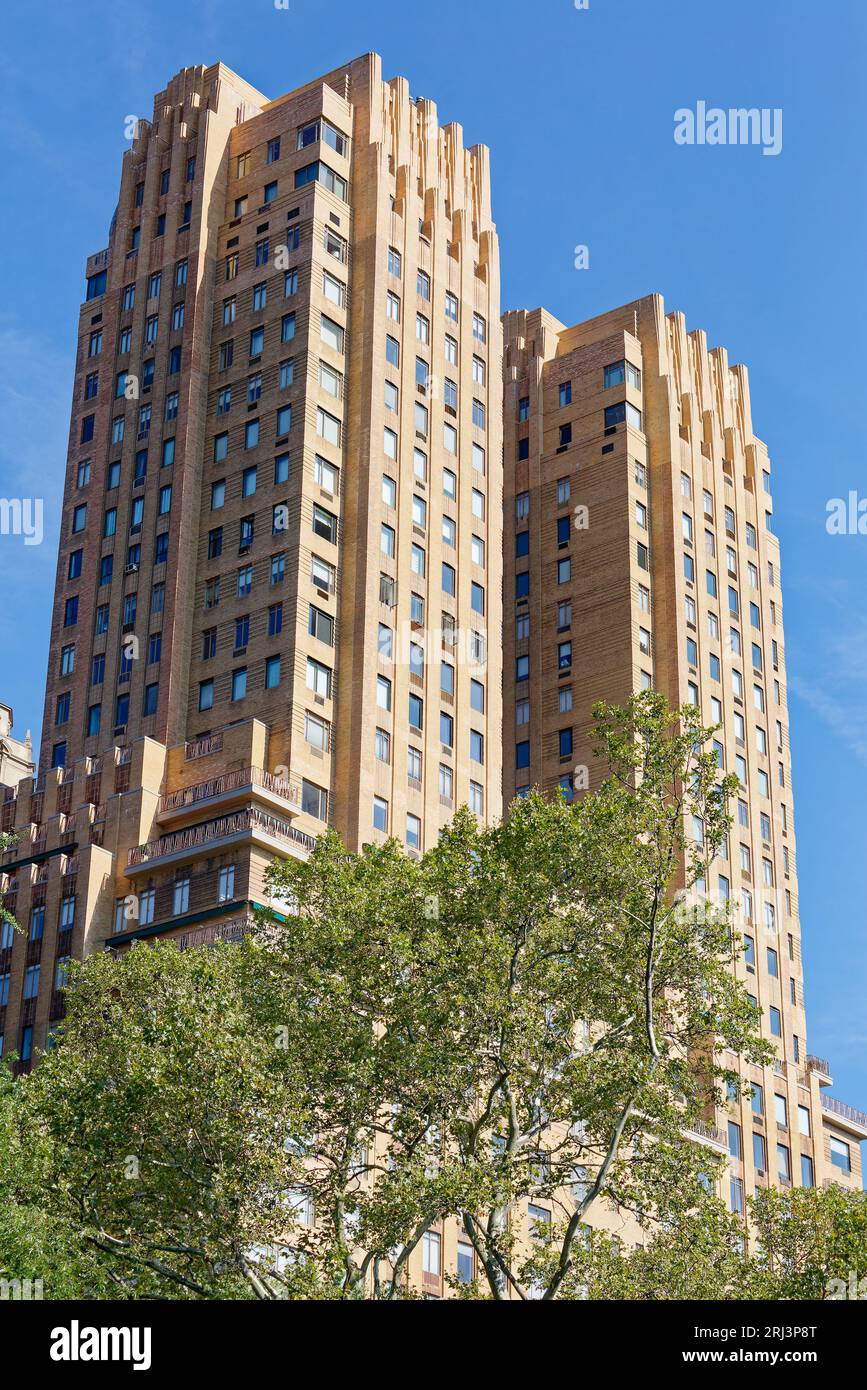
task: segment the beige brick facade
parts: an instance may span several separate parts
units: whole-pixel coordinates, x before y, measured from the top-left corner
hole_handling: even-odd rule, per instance
[[[726,1195],[736,1209],[759,1184],[860,1182],[859,1144],[867,1117],[825,1096],[828,1066],[807,1053],[794,828],[779,543],[774,533],[770,464],[765,446],[753,431],[748,375],[744,366],[730,366],[724,349],[709,349],[702,331],[687,332],[682,314],[666,314],[660,296],[650,296],[568,329],[542,309],[504,315],[505,444],[504,802],[533,785],[571,797],[598,784],[602,771],[592,753],[592,706],[599,699],[619,702],[651,683],[674,704],[699,703],[709,724],[719,723],[718,757],[741,781],[726,860],[716,862],[708,893],[730,901],[750,954],[736,968],[763,1012],[763,1029],[777,1052],[774,1066],[748,1069],[756,1097],[709,1118],[708,1139],[731,1152]],[[829,1135],[838,1130],[833,1164]]]
[[[405,78],[382,81],[379,57],[369,54],[272,102],[223,66],[184,69],[155,97],[153,122],[141,122],[126,154],[109,247],[89,259],[79,338],[39,776],[7,790],[1,822],[19,837],[0,865],[6,899],[28,932],[2,948],[0,1034],[26,1067],[61,1015],[64,957],[168,932],[187,945],[241,929],[263,894],[262,874],[271,854],[305,854],[327,824],[338,828],[352,849],[394,833],[415,854],[431,846],[457,806],[467,802],[485,820],[501,814],[500,673],[502,486],[501,335],[497,236],[491,217],[488,151],[464,146],[460,125],[439,126],[435,104],[411,98]]]

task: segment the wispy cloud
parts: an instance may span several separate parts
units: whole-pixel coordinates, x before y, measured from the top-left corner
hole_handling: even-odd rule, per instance
[[[113,7],[108,16],[108,24],[110,40],[110,59],[115,68],[134,75],[141,73],[147,66],[152,46],[152,36],[154,29],[151,17],[147,15],[144,9],[133,6]]]
[[[820,680],[812,680],[798,674],[790,675],[790,688],[839,739],[844,742],[859,760],[867,764],[867,706],[863,694],[867,676],[867,617],[859,614],[851,600],[849,583],[842,581],[825,589],[826,619],[819,637],[820,649],[812,653],[810,668],[820,672]]]
[[[793,677],[790,681],[791,689],[835,735],[839,737],[861,761],[867,764],[867,712],[864,707],[858,708],[856,704],[856,692],[846,692],[834,693],[800,677]]]
[[[41,683],[44,670],[44,645],[48,637],[64,479],[72,362],[7,316],[0,318],[0,417],[5,422],[0,437],[0,496],[7,498],[43,498],[43,543],[25,546],[22,535],[0,535],[0,651],[14,656],[3,675],[8,698],[14,689],[20,708],[15,711],[22,722],[36,726],[42,703]]]
[[[73,364],[68,355],[58,354],[57,349],[23,328],[10,317],[0,315],[0,412],[5,424],[0,436],[0,479],[5,495],[31,496],[43,494],[49,482],[62,483],[65,461]],[[54,510],[59,510],[60,497],[55,486]]]

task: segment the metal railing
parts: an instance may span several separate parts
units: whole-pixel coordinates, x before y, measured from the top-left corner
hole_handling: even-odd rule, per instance
[[[838,1116],[867,1130],[867,1114],[858,1110],[854,1107],[825,1094],[821,1094],[821,1100],[822,1108],[833,1114]]]
[[[217,941],[239,942],[252,926],[252,919],[248,917],[239,917],[223,923],[213,923],[178,935],[169,939],[175,941],[179,950],[184,950],[212,944]]]
[[[134,867],[156,859],[197,848],[210,842],[257,829],[281,841],[298,846],[308,852],[315,847],[315,838],[296,829],[287,821],[254,808],[245,808],[229,815],[180,830],[129,850],[127,858],[127,867]]]
[[[829,1061],[813,1055],[808,1055],[806,1059],[806,1066],[808,1071],[814,1071],[822,1075],[830,1077],[832,1075]]]
[[[258,767],[246,767],[178,790],[161,797],[160,812],[175,811],[194,806],[201,801],[213,798],[247,786],[259,786],[298,806],[301,802],[301,787],[297,782],[282,780]]]
[[[685,1131],[688,1135],[695,1135],[701,1139],[724,1148],[728,1147],[728,1135],[718,1127],[699,1121],[692,1121],[687,1124]]]
[[[222,750],[223,744],[223,737],[221,733],[206,735],[198,739],[185,742],[185,759],[189,761]]]

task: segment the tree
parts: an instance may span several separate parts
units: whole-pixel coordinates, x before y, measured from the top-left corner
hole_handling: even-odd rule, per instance
[[[716,1198],[707,1194],[694,1205],[676,1199],[663,1225],[648,1233],[643,1243],[627,1248],[603,1229],[590,1231],[574,1252],[573,1265],[560,1291],[562,1297],[609,1301],[715,1301],[759,1298],[760,1270],[746,1248],[743,1220],[730,1214]]]
[[[22,1088],[13,1083],[11,1070],[0,1066],[0,1281],[16,1282],[24,1289],[39,1289],[43,1298],[55,1300],[83,1297],[112,1296],[108,1281],[100,1272],[97,1261],[79,1244],[72,1230],[64,1228],[42,1205],[43,1194],[37,1190],[25,1196],[20,1178],[26,1169],[28,1146],[23,1140],[20,1107]]]
[[[681,1203],[644,1243],[628,1250],[604,1231],[592,1231],[577,1251],[564,1291],[566,1296],[600,1300],[677,1301],[690,1300],[809,1300],[867,1298],[867,1227],[867,1192],[829,1189],[761,1189],[748,1203],[752,1240],[747,1245],[743,1220],[729,1213],[718,1200],[710,1198],[691,1208]]]
[[[407,1255],[431,1222],[450,1211],[460,1214],[492,1297],[557,1297],[567,1279],[591,1206],[600,1201],[629,1211],[645,1224],[660,1220],[685,1191],[698,1203],[711,1158],[685,1135],[737,1078],[714,1061],[721,1046],[758,1062],[770,1054],[757,1032],[758,1014],[731,970],[735,944],[727,915],[710,904],[686,911],[681,890],[696,889],[727,830],[731,779],[721,778],[706,730],[691,706],[672,715],[661,697],[645,692],[623,709],[598,707],[599,751],[610,772],[601,790],[573,806],[532,796],[515,804],[503,824],[485,831],[463,810],[420,863],[409,861],[393,844],[349,858],[334,836],[325,837],[307,863],[281,862],[271,869],[271,887],[294,904],[271,938],[274,1005],[281,1013],[291,1053],[304,1046],[315,1088],[304,1106],[316,1122],[308,1140],[318,1159],[309,1179],[324,1220],[309,1241],[312,1261],[340,1254],[348,1286],[360,1293],[371,1271],[389,1270],[385,1296],[397,1295]],[[545,1227],[521,1232],[514,1216],[528,1199],[551,1216]],[[332,1047],[337,1060],[331,1087],[319,1091]],[[359,1142],[369,1150],[363,1175],[351,1168]]]
[[[320,1297],[393,1299],[415,1296],[407,1276],[410,1257],[437,1220],[458,1216],[478,1256],[479,1279],[463,1297],[583,1297],[589,1276],[585,1251],[605,1244],[586,1233],[593,1212],[622,1210],[650,1232],[689,1220],[698,1231],[715,1158],[689,1136],[736,1077],[715,1061],[724,1047],[758,1062],[770,1054],[757,1032],[758,1014],[731,971],[738,945],[725,912],[695,896],[729,825],[726,807],[732,781],[722,778],[695,709],[670,713],[661,697],[645,692],[623,708],[597,708],[599,750],[609,773],[601,789],[573,805],[535,795],[515,803],[504,823],[485,830],[463,809],[419,862],[393,841],[349,855],[335,833],[323,834],[307,861],[281,860],[269,870],[271,894],[285,904],[241,944],[180,953],[170,942],[90,959],[72,973],[67,1016],[57,1047],[22,1081],[17,1120],[25,1151],[9,1195],[39,1207],[128,1297]]]
[[[781,1299],[825,1300],[854,1297],[867,1298],[867,1191],[846,1191],[836,1185],[826,1188],[761,1189],[750,1202],[750,1213],[761,1252],[762,1297]]]
[[[82,1277],[95,1267],[98,1287],[110,1286],[114,1297],[233,1298],[268,1296],[268,1276],[261,1273],[261,1248],[281,1240],[287,1191],[291,1189],[295,1160],[285,1143],[297,1120],[290,1096],[273,1070],[273,1047],[256,1026],[241,989],[240,946],[181,952],[171,943],[136,948],[119,958],[98,954],[74,969],[67,995],[67,1015],[56,1047],[43,1056],[36,1070],[16,1083],[14,1170],[3,1169],[4,1204],[19,1209],[40,1208],[52,1242],[81,1252]],[[80,1296],[96,1296],[85,1284]]]
[[[430,1224],[456,1210],[455,1163],[442,1163],[443,1118],[453,1101],[456,1088],[448,1054],[448,1036],[428,1024],[419,988],[439,946],[424,874],[394,841],[350,857],[335,833],[322,835],[308,861],[275,864],[270,871],[271,890],[292,905],[281,922],[264,918],[255,987],[263,1020],[276,1037],[288,1084],[296,1088],[306,1125],[296,1135],[296,1150],[306,1163],[304,1192],[315,1213],[315,1223],[297,1220],[287,1238],[303,1254],[319,1288],[342,1298],[370,1297],[388,1300],[409,1295],[405,1275],[408,1260]]]

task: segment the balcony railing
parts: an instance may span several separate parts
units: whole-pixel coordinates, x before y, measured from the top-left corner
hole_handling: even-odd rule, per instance
[[[296,829],[287,821],[254,808],[246,808],[223,817],[180,830],[129,850],[126,867],[132,868],[154,860],[196,849],[213,841],[227,838],[249,831],[258,830],[280,841],[297,846],[307,852],[312,851],[316,842],[313,837]]]
[[[808,1071],[814,1071],[824,1076],[830,1077],[832,1075],[829,1061],[813,1055],[808,1055],[806,1059],[806,1066]]]
[[[188,807],[193,807],[201,801],[212,799],[247,786],[258,786],[299,807],[301,803],[301,789],[299,783],[282,780],[261,768],[247,767],[193,785],[163,796],[160,802],[160,813],[182,810]]]
[[[724,1149],[728,1147],[728,1135],[718,1127],[699,1121],[689,1122],[684,1133],[698,1137],[702,1141]]]
[[[223,744],[223,737],[221,733],[211,734],[192,741],[186,741],[185,746],[185,759],[189,761],[222,750]]]
[[[822,1094],[821,1099],[822,1108],[830,1113],[858,1126],[867,1132],[867,1113],[861,1111],[852,1106],[838,1100],[833,1097]]]
[[[252,923],[250,917],[239,917],[223,923],[214,923],[183,933],[171,938],[181,950],[210,945],[217,941],[239,942],[250,929]]]

